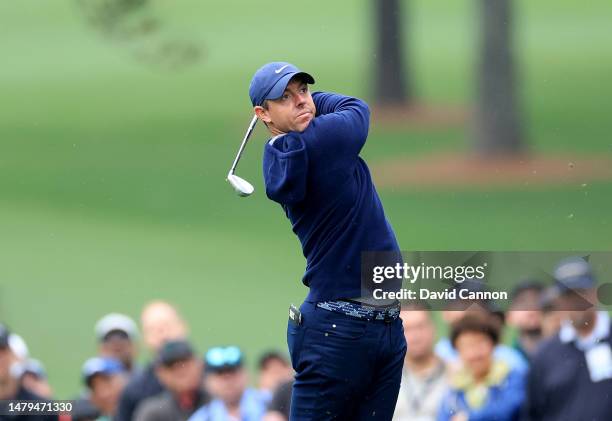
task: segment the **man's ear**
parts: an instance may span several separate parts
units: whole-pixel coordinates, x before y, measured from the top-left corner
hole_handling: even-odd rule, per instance
[[[270,118],[268,110],[267,110],[261,106],[254,106],[254,111],[258,118],[262,121],[267,124],[271,122],[271,118]]]

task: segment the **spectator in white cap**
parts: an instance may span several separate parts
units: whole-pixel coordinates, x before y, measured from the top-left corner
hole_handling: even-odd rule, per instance
[[[37,401],[42,399],[42,397],[25,388],[20,379],[15,377],[12,368],[19,360],[11,348],[10,341],[11,333],[5,325],[0,322],[0,410],[7,411],[6,405],[8,401],[15,401],[19,400],[30,401]],[[20,421],[46,421],[57,420],[57,416],[47,415],[40,415],[24,414],[17,417]],[[0,420],[13,419],[13,416],[9,417],[0,414]]]
[[[26,360],[29,355],[29,351],[26,343],[24,339],[19,335],[15,333],[10,333],[8,340],[8,344],[11,350],[17,359],[22,360]]]
[[[121,362],[127,372],[132,373],[135,368],[135,361],[137,357],[138,349],[136,342],[138,338],[138,329],[136,324],[132,319],[125,315],[117,313],[109,313],[98,321],[95,326],[95,332],[99,345],[99,356],[113,358]]]

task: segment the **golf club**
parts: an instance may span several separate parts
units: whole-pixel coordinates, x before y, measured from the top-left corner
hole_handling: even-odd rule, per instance
[[[234,174],[235,170],[245,148],[247,142],[258,120],[257,116],[254,116],[248,128],[244,138],[240,147],[230,170],[227,176],[227,180],[232,186],[235,190],[239,196],[244,197],[251,195],[254,191],[254,187],[250,183],[238,176]]]

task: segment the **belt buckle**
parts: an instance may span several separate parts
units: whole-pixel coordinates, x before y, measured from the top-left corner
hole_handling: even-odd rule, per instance
[[[392,316],[388,310],[387,309],[384,313],[384,322],[386,323],[390,323],[394,320]]]

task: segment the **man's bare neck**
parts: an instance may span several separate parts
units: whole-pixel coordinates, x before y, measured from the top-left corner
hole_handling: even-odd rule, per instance
[[[274,137],[286,134],[286,132],[283,132],[276,128],[277,127],[271,126],[269,125],[268,127],[270,134]]]

